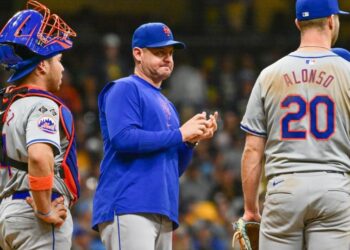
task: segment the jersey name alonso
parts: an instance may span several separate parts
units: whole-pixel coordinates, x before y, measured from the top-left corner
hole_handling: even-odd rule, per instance
[[[350,156],[349,152],[350,136],[350,63],[331,52],[293,52],[262,71],[256,82],[250,97],[245,114],[241,123],[241,128],[245,131],[254,135],[266,137],[266,176],[282,173],[325,170],[350,172]]]

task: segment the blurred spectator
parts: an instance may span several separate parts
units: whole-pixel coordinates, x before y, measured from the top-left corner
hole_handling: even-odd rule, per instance
[[[206,102],[204,103],[205,107],[212,109],[216,109],[220,104],[219,99],[222,99],[219,95],[219,87],[220,89],[218,75],[216,71],[217,67],[218,60],[216,55],[211,53],[208,55],[204,55],[201,61],[200,68],[200,70],[207,84]]]
[[[184,220],[188,225],[193,226],[197,221],[201,220],[208,221],[219,224],[222,223],[219,216],[217,209],[213,203],[209,201],[202,201],[198,202],[194,202],[188,210],[186,216]]]
[[[237,112],[238,110],[240,117],[244,114],[247,103],[252,89],[256,80],[257,75],[256,71],[256,67],[255,60],[251,54],[247,53],[246,53],[242,55],[241,60],[241,68],[238,73],[238,78],[240,89],[239,95],[240,95],[237,101]]]
[[[285,22],[280,20],[275,18],[278,14],[279,18],[281,16],[286,16],[285,13],[289,11],[294,9],[294,5],[293,7],[294,2],[290,1],[273,0],[269,0],[267,5],[267,1],[262,1],[256,0],[258,1],[254,1],[254,11],[255,25],[258,31],[263,32],[268,32],[273,26],[277,26],[287,22]],[[272,23],[276,20],[279,20],[277,23]],[[290,18],[290,16],[287,17]]]
[[[219,87],[221,102],[222,107],[226,109],[233,109],[236,101],[237,100],[238,88],[238,84],[235,73],[235,63],[233,58],[230,54],[228,55],[224,55],[220,63],[219,82]]]
[[[240,118],[244,113],[249,99],[249,98],[255,82],[255,79],[251,78],[244,78],[241,83],[241,90],[240,97],[237,102],[237,107]]]
[[[169,95],[174,104],[180,107],[180,109],[188,106],[193,108],[196,110],[203,107],[207,96],[207,84],[203,76],[199,70],[191,65],[188,57],[187,59],[185,55],[183,58],[179,57],[179,61],[172,75],[169,80],[169,84],[170,90]]]
[[[85,149],[85,148],[81,147],[77,149],[77,158],[79,169],[80,175],[81,175],[85,176],[89,174],[89,171],[92,164],[91,165],[91,160],[89,152]]]
[[[215,145],[220,151],[224,152],[230,150],[235,142],[235,141],[239,139],[241,132],[239,128],[240,121],[240,117],[234,112],[230,111],[228,111],[222,114],[223,120],[223,128],[219,130],[218,131],[214,141]]]
[[[72,249],[75,250],[82,250],[89,249],[91,240],[91,235],[84,229],[75,224],[74,226],[73,233],[73,238]]]
[[[229,27],[235,32],[241,32],[246,30],[244,30],[247,26],[247,24],[249,19],[249,15],[251,11],[252,5],[253,0],[228,0],[226,5],[225,7],[226,11],[226,15],[228,20]]]
[[[91,201],[87,200],[80,200],[75,207],[74,220],[73,239],[72,250],[105,250],[105,249],[96,232],[95,232],[90,228],[91,218]]]
[[[82,112],[83,106],[82,107],[81,97],[76,87],[76,84],[73,84],[70,72],[66,69],[63,74],[62,83],[60,88],[58,92],[54,93],[63,100],[65,104],[69,107],[73,114],[75,116]]]
[[[218,213],[222,221],[224,221],[227,232],[231,232],[232,230],[232,226],[231,222],[236,221],[242,215],[243,211],[243,201],[241,196],[237,196],[232,200],[227,197],[222,193],[216,193],[214,197],[213,198],[218,210]]]
[[[208,202],[197,202],[199,203],[194,203],[192,207],[189,211],[188,216],[184,219],[190,226],[193,238],[192,242],[192,246],[194,250],[222,250],[227,249],[228,245],[227,244],[226,234],[221,226],[223,221],[221,221],[218,213],[214,203]]]
[[[173,250],[194,250],[193,245],[192,247],[191,235],[189,232],[189,228],[183,225],[179,225],[181,226],[173,233]]]
[[[181,183],[181,189],[180,196],[181,198],[180,203],[183,208],[186,208],[188,204],[195,202],[208,200],[210,191],[211,191],[211,187],[207,180],[203,175],[199,168],[199,161],[193,161],[187,170],[182,178]]]
[[[220,236],[220,228],[214,225],[212,222],[199,220],[200,221],[197,221],[193,227],[194,234],[193,245],[193,249],[196,250],[224,250],[229,248],[227,248],[227,244]]]
[[[233,169],[229,167],[224,167],[226,168],[218,168],[215,177],[216,180],[214,188],[212,189],[211,198],[214,200],[217,194],[222,194],[229,200],[234,200],[235,198],[240,196],[242,191],[241,188],[240,175],[237,175],[237,172],[233,171]]]
[[[99,92],[98,87],[99,83],[98,83],[95,75],[91,74],[87,74],[82,77],[81,82],[81,86],[83,90],[83,95],[86,97],[83,99],[84,107],[84,112],[91,111],[97,113],[97,97]]]
[[[238,76],[238,80],[241,82],[248,81],[252,81],[254,82],[257,76],[255,59],[254,58],[251,53],[244,53],[241,57],[241,68],[239,71]]]
[[[122,59],[120,54],[121,42],[120,36],[114,33],[109,33],[104,35],[102,39],[102,57],[98,60],[97,69],[98,78],[99,84],[98,93],[107,82],[118,79],[127,74],[127,68],[126,70],[125,60]]]

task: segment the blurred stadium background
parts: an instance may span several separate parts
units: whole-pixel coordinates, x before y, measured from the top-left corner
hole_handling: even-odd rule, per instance
[[[239,124],[256,77],[262,69],[284,55],[296,49],[299,41],[299,35],[294,23],[294,1],[287,0],[109,0],[41,0],[42,3],[50,7],[51,11],[59,14],[78,33],[74,49],[65,54],[63,61],[65,68],[64,81],[59,95],[75,113],[78,142],[78,159],[81,173],[82,195],[80,200],[73,209],[74,224],[73,250],[104,250],[97,234],[90,229],[92,199],[99,171],[99,164],[102,154],[102,144],[99,130],[97,106],[97,96],[99,92],[108,81],[131,74],[133,70],[133,63],[131,53],[131,36],[136,27],[145,22],[158,21],[168,24],[177,39],[185,42],[189,49],[175,53],[175,70],[171,78],[163,84],[163,91],[176,105],[183,121],[199,111],[212,112],[217,109],[220,114],[219,129],[213,141],[199,143],[193,161],[181,180],[180,215],[181,227],[174,232],[174,250],[221,250],[230,249],[232,233],[231,222],[241,216],[243,203],[240,176],[240,160],[245,135],[239,130]],[[26,0],[0,0],[0,25],[2,26],[16,11],[24,8]],[[350,18],[342,16],[340,37],[336,46],[350,49]],[[5,83],[9,73],[0,71],[0,82]],[[340,1],[341,9],[350,10],[350,2]]]

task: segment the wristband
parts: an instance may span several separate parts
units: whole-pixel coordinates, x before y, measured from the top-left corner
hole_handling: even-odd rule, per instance
[[[48,211],[50,212],[44,213],[40,211],[36,210],[35,212],[38,216],[39,215],[43,217],[47,217],[51,215],[52,214],[52,210]]]
[[[199,143],[198,141],[194,143],[189,142],[185,142],[185,143],[189,148],[193,148],[197,146]]]
[[[41,191],[48,190],[52,189],[53,185],[54,174],[52,173],[51,175],[43,177],[32,176],[28,174],[28,178],[30,190],[35,191]]]

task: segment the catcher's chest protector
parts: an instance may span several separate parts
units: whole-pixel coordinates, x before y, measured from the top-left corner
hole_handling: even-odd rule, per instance
[[[69,189],[73,196],[73,203],[79,198],[80,192],[79,175],[76,154],[76,146],[75,131],[72,113],[59,98],[46,91],[28,87],[11,87],[13,86],[0,90],[0,131],[2,131],[4,123],[5,123],[7,114],[12,103],[17,99],[32,96],[36,96],[48,98],[54,101],[59,106],[59,115],[61,124],[66,137],[69,142],[68,147],[64,155],[60,171],[60,175]],[[0,146],[1,150],[0,157],[1,166],[9,166],[17,168],[21,170],[28,171],[28,167],[27,163],[19,162],[12,159],[7,156],[4,136],[2,136],[0,140]]]

